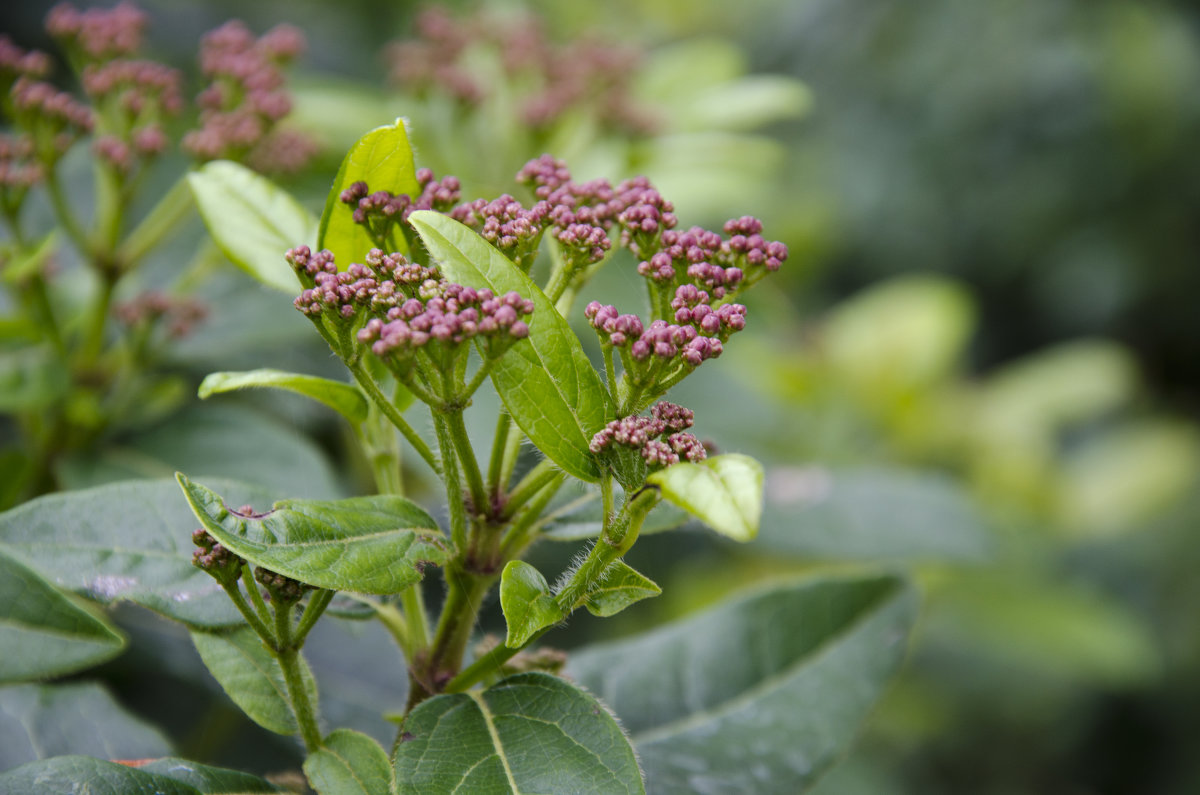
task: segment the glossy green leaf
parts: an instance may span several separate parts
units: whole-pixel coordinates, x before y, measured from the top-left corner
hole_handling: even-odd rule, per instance
[[[202,218],[217,245],[231,261],[262,283],[290,294],[299,292],[299,282],[283,256],[288,249],[305,244],[312,245],[316,238],[317,220],[289,194],[266,178],[238,164],[228,161],[214,161],[189,174],[188,181]]]
[[[401,497],[385,495],[331,501],[281,500],[265,513],[243,516],[230,510],[218,494],[180,474],[176,477],[194,513],[207,530],[224,545],[246,560],[305,583],[322,588],[378,594],[394,594],[421,580],[426,564],[442,565],[449,556],[448,546],[433,519],[413,503]]]
[[[810,786],[850,747],[863,721],[903,659],[916,610],[915,594],[894,576],[812,580],[772,587],[628,640],[587,648],[571,654],[566,673],[613,708],[637,747],[650,793],[798,793]]]
[[[771,551],[819,559],[891,561],[953,560],[966,562],[987,560],[995,544],[984,519],[961,484],[937,473],[885,469],[833,470],[815,467],[772,467],[767,472],[762,529],[756,544]]]
[[[45,678],[77,671],[110,659],[121,651],[126,640],[118,630],[99,616],[77,604],[36,572],[8,555],[0,548],[0,650],[0,683]]]
[[[738,541],[749,541],[757,535],[763,500],[763,470],[760,464],[752,458],[737,453],[712,457],[700,463],[683,462],[653,473],[647,479],[647,483],[659,487],[664,498],[687,511],[721,534]]]
[[[284,791],[261,778],[239,771],[209,766],[178,758],[166,757],[151,761],[138,767],[140,771],[162,776],[192,786],[205,795],[250,795],[254,793],[275,793]]]
[[[191,533],[198,525],[173,479],[119,483],[88,490],[43,496],[0,515],[0,546],[40,571],[51,572],[58,586],[103,603],[132,601],[166,616],[195,626],[216,627],[242,623],[242,619],[216,581],[193,566]],[[274,495],[262,489],[228,480],[215,483],[237,504],[267,504]]]
[[[169,741],[157,729],[129,713],[99,684],[73,682],[53,685],[24,684],[0,687],[0,770],[6,770],[31,761],[69,754],[82,754],[108,759],[138,759],[161,756],[171,752]],[[13,648],[5,645],[6,654]]]
[[[313,788],[321,795],[384,795],[393,791],[393,771],[388,755],[376,741],[362,733],[346,729],[338,729],[323,739],[319,749],[309,754],[303,765],[304,772]]]
[[[564,620],[564,615],[555,603],[551,589],[542,574],[534,566],[519,560],[513,560],[506,565],[501,575],[500,600],[507,627],[505,645],[511,648],[520,648],[541,630]]]
[[[8,351],[0,351],[0,412],[10,412],[41,411],[66,393],[70,385],[68,371],[57,358],[52,347],[47,344]]]
[[[238,707],[249,717],[264,728],[279,734],[289,735],[298,733],[299,728],[289,700],[284,676],[277,660],[264,646],[257,634],[248,625],[218,632],[192,632],[191,637],[197,651],[208,670]],[[311,672],[305,662],[302,671],[311,704],[318,704],[316,689]]]
[[[308,397],[323,403],[341,414],[353,423],[361,423],[367,418],[368,402],[359,389],[349,384],[316,376],[292,373],[271,369],[260,369],[251,371],[210,373],[201,383],[197,394],[203,400],[213,395],[244,389],[261,388],[272,388],[285,390]]]
[[[94,793],[98,795],[239,795],[246,793],[268,793],[281,791],[262,779],[241,772],[206,766],[180,759],[164,758],[136,766],[83,756],[61,756],[30,763],[0,775],[0,795],[80,795]]]
[[[492,367],[491,378],[505,406],[519,427],[544,454],[572,476],[595,483],[601,472],[588,447],[593,436],[614,413],[610,396],[568,324],[534,282],[501,253],[472,230],[448,217],[431,211],[417,211],[409,219],[445,275],[453,281],[499,293],[514,291],[532,300],[536,309],[529,318],[529,339],[517,343]]]
[[[416,179],[414,159],[403,119],[397,119],[393,124],[379,127],[369,132],[357,141],[344,158],[327,198],[320,224],[317,247],[332,251],[343,269],[353,262],[363,262],[366,255],[374,246],[366,230],[352,221],[352,209],[341,203],[339,195],[354,182],[365,181],[371,191],[386,190],[394,194],[420,195],[420,187]],[[399,236],[398,242],[403,246],[403,238]]]
[[[658,585],[623,562],[619,560],[611,564],[604,572],[594,588],[586,595],[584,605],[594,616],[608,617],[616,614],[637,601],[660,595],[662,590]]]
[[[593,696],[561,679],[542,673],[527,673],[511,677],[486,690],[434,697],[420,704],[402,721],[401,740],[394,756],[397,784],[400,792],[417,792],[427,795],[456,792],[519,793],[644,793],[635,753],[614,718]]]

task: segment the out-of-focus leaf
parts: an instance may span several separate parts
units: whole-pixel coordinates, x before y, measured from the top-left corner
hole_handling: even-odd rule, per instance
[[[7,555],[0,545],[0,647],[5,651],[0,656],[0,683],[46,678],[80,670],[112,658],[125,647],[125,639],[119,631],[104,619],[79,605],[33,570]]]
[[[399,791],[437,794],[463,792],[527,793],[644,793],[634,751],[611,714],[592,696],[561,679],[540,672],[515,675],[483,691],[437,696],[420,704],[402,721],[402,740],[393,757]]]
[[[313,788],[321,795],[385,795],[393,791],[393,770],[387,754],[377,742],[364,734],[346,729],[337,729],[322,740],[321,747],[308,755],[303,765],[304,772]]]
[[[813,580],[770,588],[628,640],[587,648],[571,654],[566,673],[613,708],[630,734],[642,762],[648,793],[797,793],[812,785],[849,747],[866,717],[905,655],[906,639],[915,617],[916,598],[903,581],[893,577]]]
[[[289,90],[293,100],[293,108],[288,117],[288,124],[316,135],[336,151],[350,148],[363,132],[390,120],[393,116],[388,107],[395,104],[384,91],[360,81],[334,79],[323,75],[319,77],[289,77]]]
[[[565,616],[554,600],[552,591],[542,574],[533,566],[523,561],[514,560],[507,563],[501,575],[500,600],[507,627],[505,645],[513,649],[520,648],[540,630],[562,621]]]
[[[261,388],[282,389],[320,401],[341,414],[353,423],[361,423],[367,418],[368,404],[360,390],[349,384],[315,376],[292,373],[271,369],[259,369],[253,371],[213,373],[205,377],[198,390],[199,398],[204,399],[212,395],[244,389]]]
[[[708,86],[697,92],[684,113],[672,118],[674,122],[686,129],[703,130],[707,129],[750,130],[775,122],[804,115],[812,105],[812,95],[805,85],[794,78],[780,75],[754,75],[724,83]]]
[[[41,411],[65,394],[70,384],[68,371],[56,357],[54,350],[48,344],[9,351],[0,351],[0,412]]]
[[[684,509],[719,533],[738,541],[749,541],[757,535],[763,502],[763,470],[760,464],[748,456],[737,454],[727,454],[710,458],[698,463],[683,462],[653,473],[647,479],[647,483],[659,487],[664,498]]]

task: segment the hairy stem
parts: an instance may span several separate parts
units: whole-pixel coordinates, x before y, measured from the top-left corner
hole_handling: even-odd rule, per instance
[[[328,606],[334,595],[335,591],[324,589],[318,589],[310,598],[302,614],[294,634],[294,645],[298,648],[303,647],[306,637]]]
[[[441,475],[441,468],[432,451],[400,413],[393,403],[383,394],[374,380],[366,371],[360,362],[356,362],[350,369],[356,380],[375,404],[408,441],[436,474]]]

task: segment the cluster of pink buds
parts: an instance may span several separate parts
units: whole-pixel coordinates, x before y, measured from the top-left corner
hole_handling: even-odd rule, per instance
[[[174,297],[158,291],[147,291],[129,301],[115,305],[114,312],[117,318],[122,324],[130,327],[160,323],[165,323],[166,333],[175,340],[189,335],[196,325],[208,317],[208,306],[193,298]]]
[[[51,64],[49,56],[41,51],[26,51],[18,46],[6,35],[0,35],[0,77],[6,85],[17,77],[22,76],[33,78],[43,77],[49,73]]]
[[[44,169],[34,159],[35,149],[33,141],[28,135],[0,135],[0,195],[6,206],[11,208],[18,206],[28,188],[39,182],[44,175]]]
[[[204,529],[200,528],[193,531],[192,540],[197,548],[193,553],[193,565],[225,584],[236,582],[241,574],[241,566],[245,561],[222,545]]]
[[[684,431],[692,426],[694,418],[693,411],[672,403],[660,402],[651,407],[651,417],[633,415],[613,420],[593,436],[589,448],[591,452],[598,455],[619,446],[638,451],[648,465],[662,467],[678,463],[682,460],[697,462],[705,459],[707,454],[703,444],[693,435]]]
[[[139,50],[147,21],[146,14],[129,2],[121,2],[110,9],[96,8],[80,10],[68,3],[59,4],[49,11],[46,21],[47,32],[62,43],[70,53],[77,54],[81,60],[94,62],[129,56]]]
[[[91,109],[49,83],[21,77],[13,84],[10,93],[15,122],[30,134],[35,143],[36,158],[44,165],[53,165],[82,136],[92,130],[93,116]]]
[[[536,255],[538,245],[546,226],[551,207],[550,202],[540,201],[528,210],[510,194],[504,194],[493,200],[480,199],[460,204],[451,210],[450,217],[473,228],[486,240],[501,251],[519,267],[527,273]]]
[[[399,223],[405,222],[412,212],[419,210],[434,210],[447,213],[461,199],[461,185],[458,179],[452,176],[437,180],[429,168],[418,169],[415,176],[421,191],[415,198],[406,194],[393,194],[385,190],[371,191],[368,183],[360,181],[353,183],[339,194],[340,201],[353,209],[353,222],[364,227],[378,245],[385,246]]]

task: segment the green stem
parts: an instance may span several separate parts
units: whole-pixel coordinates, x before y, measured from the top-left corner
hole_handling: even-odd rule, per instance
[[[184,175],[162,196],[158,202],[119,246],[117,259],[127,268],[131,268],[172,233],[188,216],[193,205],[193,201],[186,174]]]
[[[551,480],[529,503],[526,509],[516,517],[507,530],[500,546],[500,559],[505,562],[518,558],[533,541],[538,530],[550,519],[541,515],[553,498],[566,480],[565,473],[556,473],[556,479]]]
[[[503,470],[504,456],[507,444],[508,435],[512,424],[511,416],[505,412],[501,412],[498,417],[488,468],[488,494],[497,495],[507,486],[507,482],[501,482],[501,474]]]
[[[324,589],[318,589],[310,598],[301,617],[294,634],[294,644],[297,649],[303,646],[307,635],[328,606],[334,595],[335,591]]]
[[[40,273],[35,273],[28,279],[28,290],[31,300],[31,305],[36,322],[53,346],[60,358],[66,358],[66,349],[53,307],[50,301],[45,280]]]
[[[400,598],[406,623],[406,634],[410,647],[410,652],[405,657],[410,660],[414,659],[417,654],[427,648],[429,644],[429,625],[420,581],[401,592]]]
[[[264,625],[270,623],[271,619],[271,612],[264,601],[258,585],[253,576],[252,569],[248,563],[244,563],[242,569],[242,579],[246,585],[246,589],[250,596],[251,601],[255,609]]]
[[[617,394],[615,368],[613,353],[613,346],[605,343],[602,347],[602,351],[605,369],[606,383],[609,391],[615,402],[617,401]]]
[[[429,663],[429,680],[436,684],[440,680],[457,673],[483,599],[497,575],[473,575],[452,567],[445,570],[449,588],[447,596],[430,650]]]
[[[536,494],[547,484],[553,480],[559,473],[554,464],[548,459],[544,459],[529,471],[513,489],[505,503],[504,510],[501,518],[506,519],[512,517],[521,506]]]
[[[236,580],[228,583],[222,581],[221,585],[235,606],[249,625],[264,642],[271,644],[275,642],[274,635],[270,629],[250,607],[243,596]]]
[[[321,737],[317,718],[314,711],[314,705],[310,702],[305,684],[298,650],[290,648],[279,653],[277,658],[284,675],[290,701],[306,748],[311,753],[321,746]]]
[[[381,391],[371,376],[366,372],[361,363],[357,363],[350,369],[356,380],[368,395],[395,427],[400,431],[436,474],[441,475],[441,469],[433,453],[425,442],[416,433],[396,408]]]
[[[408,661],[412,659],[407,623],[404,615],[395,607],[389,604],[371,601],[371,604],[378,619],[390,633]]]
[[[82,364],[88,366],[94,363],[103,349],[105,333],[116,284],[116,275],[108,270],[97,272],[97,276],[101,281],[100,287],[93,300],[85,327],[79,356]]]
[[[471,381],[466,384],[459,396],[459,400],[463,402],[470,398],[488,376],[490,372],[494,359],[486,358],[472,377]]]
[[[506,662],[520,651],[499,643],[485,654],[476,659],[448,682],[445,686],[443,692],[448,693],[463,692],[487,676],[493,674]],[[529,639],[531,643],[542,635],[546,630],[541,630]]]
[[[87,240],[63,192],[57,169],[51,168],[46,176],[46,186],[53,210],[59,225],[63,228],[78,250],[86,258],[91,258],[92,252]]]
[[[446,425],[464,473],[475,513],[480,514],[487,512],[489,505],[480,469],[464,423],[462,410],[456,410],[445,413]]]
[[[560,261],[554,269],[544,292],[552,304],[556,304],[566,290],[569,285],[571,280],[571,276],[564,264]]]
[[[468,546],[468,520],[463,499],[459,463],[454,451],[454,442],[444,415],[434,415],[434,422],[442,458],[442,474],[445,484],[451,530],[451,539],[459,555],[464,554]]]

